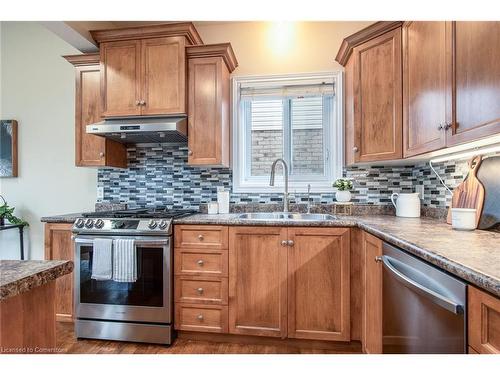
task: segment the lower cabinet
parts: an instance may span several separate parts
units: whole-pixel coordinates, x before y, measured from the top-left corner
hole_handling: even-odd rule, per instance
[[[45,223],[45,260],[69,260],[74,261],[74,247],[72,239],[72,224],[66,223]],[[56,320],[69,322],[73,321],[73,272],[56,280]]]
[[[500,299],[469,285],[468,290],[468,319],[469,353],[492,354],[500,354]]]
[[[363,247],[362,251],[363,263],[363,297],[362,348],[365,353],[370,354],[378,354],[382,353],[382,265],[376,258],[382,256],[382,240],[364,231],[363,236]]]

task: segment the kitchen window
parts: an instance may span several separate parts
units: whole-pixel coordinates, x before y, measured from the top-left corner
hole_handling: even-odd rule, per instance
[[[276,187],[269,186],[269,178],[272,162],[278,158],[284,158],[289,168],[289,179],[290,191],[305,192],[309,183],[314,192],[332,192],[331,182],[342,175],[342,136],[341,85],[341,72],[325,74],[297,75],[262,77],[239,77],[233,79],[233,191],[238,192],[278,192],[283,190],[283,178],[276,177]],[[276,175],[283,175],[280,164]]]

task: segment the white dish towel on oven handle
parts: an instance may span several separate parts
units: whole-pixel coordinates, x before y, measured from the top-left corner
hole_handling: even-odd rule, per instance
[[[135,243],[134,239],[113,239],[113,281],[120,282],[137,282],[137,259]]]
[[[95,280],[111,280],[112,278],[113,267],[112,260],[112,247],[113,243],[112,239],[106,238],[96,238],[93,242],[93,247],[92,270],[91,278]]]

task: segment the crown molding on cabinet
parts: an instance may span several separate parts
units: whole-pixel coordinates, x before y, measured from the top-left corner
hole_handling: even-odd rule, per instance
[[[98,65],[100,61],[100,56],[99,52],[95,52],[97,53],[91,53],[75,55],[67,55],[62,57],[66,59],[66,60],[74,66],[79,66]]]
[[[335,59],[340,65],[345,66],[352,52],[353,48],[369,40],[379,36],[387,32],[402,26],[403,21],[379,21],[363,29],[358,32],[347,37],[343,40]]]
[[[190,45],[204,45],[201,37],[192,22],[176,22],[174,23],[170,23],[132,27],[114,29],[98,30],[91,30],[90,33],[94,40],[98,43],[114,41],[118,41],[139,39],[160,37],[179,36],[184,36]]]
[[[186,54],[188,59],[192,58],[211,57],[222,57],[230,73],[234,71],[238,65],[238,62],[235,55],[230,43],[218,43],[220,44],[215,44],[196,46],[190,46],[186,47]]]

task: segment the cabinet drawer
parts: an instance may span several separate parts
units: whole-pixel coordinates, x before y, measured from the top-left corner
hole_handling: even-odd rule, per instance
[[[211,276],[227,276],[228,272],[228,255],[227,250],[220,251],[197,249],[175,249],[175,273],[178,275],[188,275]]]
[[[175,279],[175,297],[177,302],[190,303],[195,303],[216,304],[227,305],[228,293],[228,282],[227,278],[218,279],[218,278],[195,277],[177,276]]]
[[[188,304],[182,303],[177,303],[175,306],[176,320],[174,325],[176,329],[181,330],[226,333],[228,332],[228,310],[227,306],[203,305]]]
[[[469,344],[472,349],[482,354],[500,354],[500,299],[469,285],[468,290],[468,322]]]
[[[175,227],[174,239],[175,243],[175,247],[181,248],[196,248],[219,249],[228,249],[228,228],[223,226],[201,225],[181,225]]]

